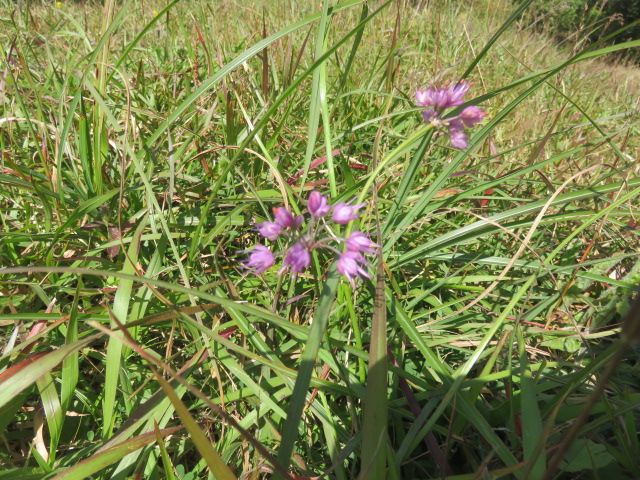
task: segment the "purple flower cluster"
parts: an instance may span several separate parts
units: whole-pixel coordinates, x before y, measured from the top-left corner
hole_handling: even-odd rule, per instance
[[[331,251],[338,255],[337,271],[346,277],[353,286],[358,278],[370,278],[367,268],[368,264],[365,255],[376,253],[378,246],[367,235],[359,231],[355,231],[346,238],[337,237],[331,229],[326,217],[330,216],[331,221],[336,224],[345,225],[359,217],[359,211],[366,204],[338,203],[331,207],[327,198],[316,191],[312,191],[307,202],[307,209],[310,216],[305,229],[302,228],[304,220],[302,215],[296,216],[283,207],[274,208],[274,222],[266,221],[255,225],[261,236],[273,242],[280,238],[286,239],[290,245],[282,255],[283,259],[280,274],[289,269],[294,275],[302,272],[311,264],[311,251],[322,249]],[[244,263],[246,268],[257,274],[264,272],[276,264],[276,255],[266,245],[258,244],[250,251]],[[342,250],[336,247],[342,245]]]
[[[482,121],[486,114],[483,110],[476,106],[469,106],[463,109],[458,116],[447,118],[443,117],[444,112],[448,109],[462,105],[464,101],[464,97],[470,86],[467,82],[461,81],[455,85],[447,87],[431,87],[416,91],[416,104],[425,108],[423,115],[424,121],[433,125],[437,128],[448,128],[451,143],[455,148],[463,149],[468,146],[468,137],[464,130],[470,128]]]

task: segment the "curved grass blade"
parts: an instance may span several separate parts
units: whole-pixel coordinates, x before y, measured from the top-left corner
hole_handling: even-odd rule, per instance
[[[51,480],[84,480],[91,477],[94,474],[103,470],[116,462],[126,455],[154,442],[158,433],[162,438],[173,434],[182,429],[182,427],[173,427],[156,432],[148,432],[125,441],[114,446],[106,450],[102,451],[55,475]]]
[[[49,453],[48,464],[53,466],[56,456],[56,450],[62,433],[62,429],[64,418],[62,409],[53,377],[48,371],[43,376],[36,380],[36,384],[39,391],[46,417],[50,440]]]
[[[391,263],[391,267],[395,268],[419,259],[423,255],[428,252],[437,250],[447,245],[449,241],[454,241],[473,232],[477,232],[487,227],[488,223],[481,220],[471,224],[455,229],[401,255],[396,261]],[[635,178],[624,183],[614,183],[606,185],[592,187],[575,191],[560,195],[552,202],[551,206],[555,206],[601,196],[605,194],[619,190],[621,186],[625,185],[632,188],[640,185],[640,178]],[[516,216],[528,214],[536,211],[543,207],[548,200],[543,199],[493,215],[489,219],[494,222],[500,223],[502,220]]]
[[[99,335],[94,335],[77,342],[63,346],[51,352],[34,354],[7,369],[0,374],[0,407],[2,407],[10,402],[21,392],[32,385],[40,378],[51,371],[69,355],[85,347],[101,336]]]

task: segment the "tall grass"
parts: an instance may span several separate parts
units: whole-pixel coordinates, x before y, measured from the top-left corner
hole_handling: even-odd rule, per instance
[[[640,47],[639,40],[573,52],[562,50],[524,24],[522,13],[529,3],[495,2],[238,2],[107,0],[103,3],[1,2],[0,135],[0,319],[3,349],[0,364],[0,479],[168,478],[380,478],[632,478],[639,477],[637,333],[640,311],[629,302],[640,281],[637,220],[639,203],[638,70],[606,61],[609,54]],[[284,204],[301,213],[311,189],[321,190],[334,202],[356,198],[368,204],[356,227],[382,244],[370,280],[355,288],[338,276],[330,259],[315,255],[309,272],[295,277],[271,271],[256,277],[242,268],[243,253],[259,240],[252,224],[271,217],[271,208]],[[489,110],[487,121],[473,132],[468,149],[452,150],[446,138],[424,124],[412,97],[417,87],[463,78],[472,81],[471,102]]]

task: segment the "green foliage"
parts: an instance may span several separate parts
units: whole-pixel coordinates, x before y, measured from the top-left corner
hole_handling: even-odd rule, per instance
[[[640,37],[640,3],[635,0],[543,0],[535,3],[529,14],[530,19],[540,22],[556,35],[563,39],[570,39],[574,42],[586,40],[593,42],[611,36],[606,42],[615,43],[636,39]],[[627,53],[637,59],[639,58],[637,52],[631,51]],[[620,33],[613,35],[617,31],[623,29]]]
[[[639,48],[638,38],[566,51],[529,26],[527,2],[515,8],[512,0],[467,2],[261,1],[149,0],[37,3],[0,0],[0,105],[0,479],[174,479],[305,477],[337,478],[540,478],[589,398],[594,406],[576,441],[563,452],[559,477],[640,478],[638,353],[620,350],[620,325],[640,278],[638,219],[640,133],[637,110],[638,70],[605,63],[610,55]],[[271,217],[271,208],[285,204],[298,213],[314,187],[337,201],[366,200],[361,221],[334,233],[360,228],[382,245],[372,279],[354,289],[336,274],[329,257],[315,255],[311,270],[295,278],[272,271],[251,276],[240,266],[246,250],[259,241],[252,224]],[[443,134],[424,124],[412,98],[417,87],[463,78],[472,82],[469,100],[488,110],[487,120],[473,132],[468,150],[453,150]],[[592,396],[602,371],[623,352],[602,396]],[[567,2],[567,28],[574,28],[576,3]]]

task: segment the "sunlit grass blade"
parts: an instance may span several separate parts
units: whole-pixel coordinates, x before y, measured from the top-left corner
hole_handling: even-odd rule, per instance
[[[329,165],[329,179],[332,196],[336,195],[335,176],[331,159],[330,131],[326,132],[329,125],[328,110],[326,96],[326,70],[323,62],[314,70],[312,78],[312,88],[311,92],[307,136],[307,143],[304,160],[303,173],[301,181],[301,186],[305,183],[309,167],[314,153],[321,111],[323,116],[323,128],[325,131],[325,141],[327,154],[327,158]],[[316,35],[314,54],[315,59],[321,58],[324,54],[326,43],[327,29],[329,17],[329,0],[323,0],[323,7]]]
[[[57,448],[62,432],[64,414],[57,391],[53,377],[50,373],[47,373],[35,381],[39,391],[46,418],[50,441],[49,444],[49,457],[47,460],[51,466],[55,461]]]
[[[122,342],[115,338],[110,338],[107,345],[105,364],[105,377],[104,396],[102,401],[103,413],[103,419],[102,432],[103,438],[108,438],[112,433],[117,412],[116,405],[117,388],[120,380],[122,355]],[[129,306],[132,294],[133,282],[128,279],[121,279],[113,304],[113,315],[121,324],[126,324],[128,320]],[[138,226],[134,235],[134,241],[130,244],[122,272],[127,275],[131,275],[136,272],[136,267],[140,246],[140,238],[146,226],[147,222],[145,217]]]

